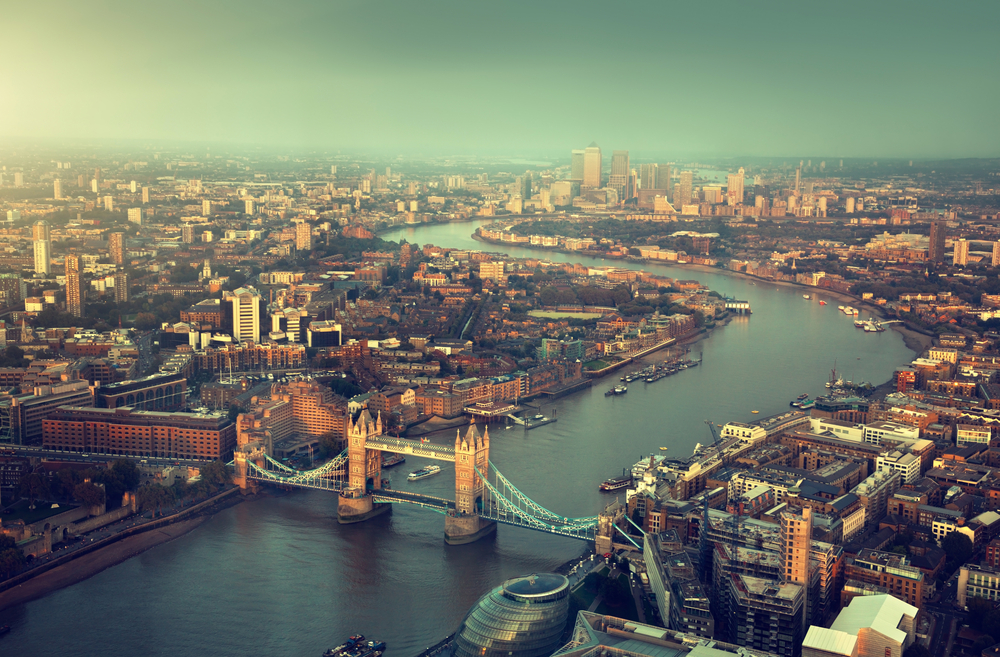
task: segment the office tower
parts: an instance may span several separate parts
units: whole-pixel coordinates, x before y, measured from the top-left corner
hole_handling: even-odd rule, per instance
[[[679,182],[675,186],[674,205],[680,213],[684,205],[690,205],[692,197],[693,175],[692,171],[681,171]]]
[[[410,181],[407,185],[407,195],[412,196],[417,194],[417,186],[414,181]]]
[[[656,187],[657,181],[657,164],[641,164],[639,167],[639,188],[644,190],[655,189],[659,189]]]
[[[260,336],[261,310],[261,297],[255,289],[247,287],[224,293],[223,303],[231,307],[226,309],[232,315],[233,338],[239,342],[250,341],[259,342]]]
[[[92,178],[91,183],[91,187],[92,193],[97,194],[99,191],[99,185],[97,180]]]
[[[134,223],[140,225],[142,224],[142,209],[138,207],[129,208],[127,212],[127,218],[129,222]]]
[[[251,199],[245,199],[245,214],[252,215],[254,214],[254,201]]]
[[[727,185],[727,199],[728,205],[738,205],[743,203],[744,197],[744,189],[745,171],[741,166],[737,174],[729,174]]]
[[[137,191],[137,182],[133,179],[130,183],[130,189],[131,193],[136,193]]]
[[[108,195],[103,197],[104,205],[106,211],[110,212],[114,211],[114,201],[112,196]]]
[[[116,303],[123,303],[128,302],[130,298],[129,281],[129,276],[127,272],[123,271],[119,271],[114,274],[115,298]]]
[[[929,247],[929,251],[928,258],[931,262],[940,263],[944,261],[944,256],[946,237],[946,223],[943,221],[932,221],[930,226]]]
[[[571,155],[571,172],[570,179],[577,180],[583,181],[584,173],[585,150],[572,150]]]
[[[991,264],[995,267],[1000,265],[1000,242],[994,242],[992,249],[992,257]]]
[[[36,273],[41,274],[50,274],[50,266],[51,248],[49,227],[46,221],[42,220],[35,223],[33,227],[34,267]]]
[[[303,221],[296,226],[296,249],[300,251],[307,252],[312,250],[312,225]]]
[[[149,187],[144,186],[143,188],[142,186],[142,203],[144,204],[148,204],[149,202]]]
[[[594,142],[584,151],[584,168],[583,187],[593,189],[597,189],[601,187],[602,154],[600,149]]]
[[[109,249],[112,262],[119,265],[125,265],[125,255],[126,251],[125,246],[125,234],[121,232],[114,232],[109,235]]]
[[[802,507],[801,514],[792,512],[783,512],[780,517],[779,554],[782,570],[781,581],[797,584],[802,587],[805,600],[802,609],[808,609],[808,589],[810,584],[809,569],[811,545],[812,519],[812,509],[808,507]],[[804,625],[808,624],[804,613],[803,618]]]
[[[83,313],[83,292],[81,283],[80,256],[69,254],[65,256],[65,268],[66,308],[67,312],[76,317],[82,317]]]
[[[193,225],[189,224],[182,225],[182,243],[190,244],[195,242],[195,229]]]
[[[85,184],[85,180],[83,174],[79,174],[77,178],[77,187],[79,188],[83,188]]]
[[[620,200],[627,198],[626,194],[628,181],[628,177],[630,172],[629,163],[629,151],[613,151],[613,155],[611,165],[611,171],[609,179],[608,186],[616,191]]]
[[[525,172],[525,173],[521,180],[521,198],[526,200],[531,198],[533,192],[531,172]]]
[[[801,174],[801,165],[796,169],[795,182],[795,193],[798,194],[800,190]]]
[[[202,211],[203,215],[207,217],[211,215],[212,211],[212,202],[209,200],[203,200],[202,205]]]
[[[853,214],[855,211],[855,197],[848,197],[845,202],[845,212],[848,214]]]
[[[53,198],[56,200],[60,200],[63,198],[62,193],[62,185],[61,180],[57,179],[54,182],[54,194]]]
[[[656,176],[655,189],[661,189],[667,191],[670,189],[671,174],[672,170],[670,164],[661,163],[657,165]]]
[[[638,173],[634,168],[630,172],[626,188],[626,199],[635,198],[638,194]]]
[[[965,266],[968,261],[969,246],[970,242],[962,238],[954,242],[953,265],[961,266]]]

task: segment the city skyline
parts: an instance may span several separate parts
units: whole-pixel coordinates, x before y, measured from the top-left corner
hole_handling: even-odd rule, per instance
[[[5,140],[153,140],[440,153],[558,153],[568,144],[599,143],[604,149],[627,148],[635,154],[799,156],[804,153],[826,153],[833,157],[995,157],[1000,129],[989,112],[1000,96],[990,65],[991,28],[1000,11],[995,4],[969,2],[941,13],[928,3],[870,7],[804,8],[784,3],[748,6],[633,5],[630,12],[596,21],[587,5],[467,5],[456,3],[384,5],[376,18],[363,5],[299,1],[279,12],[265,2],[172,5],[168,8],[110,2],[98,8],[52,3],[8,8],[9,48],[21,56],[0,74],[0,91],[8,98],[1,135]],[[96,86],[67,64],[82,52],[103,77]],[[660,68],[627,66],[630,60],[662,63]],[[118,53],[122,39],[131,43],[126,59]]]

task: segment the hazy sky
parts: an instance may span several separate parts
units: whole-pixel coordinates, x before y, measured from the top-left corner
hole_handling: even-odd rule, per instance
[[[1000,156],[1000,77],[996,47],[1000,1],[756,2],[699,0],[644,2],[549,1],[321,0],[1,1],[0,20],[4,62],[0,70],[0,137],[181,140],[412,152],[558,154],[596,141],[607,152],[620,147],[638,154],[911,157]]]

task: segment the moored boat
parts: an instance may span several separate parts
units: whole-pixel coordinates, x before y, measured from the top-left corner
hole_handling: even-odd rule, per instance
[[[388,468],[405,463],[405,458],[400,454],[392,454],[385,458],[385,453],[383,453],[383,457],[382,466],[383,469]]]

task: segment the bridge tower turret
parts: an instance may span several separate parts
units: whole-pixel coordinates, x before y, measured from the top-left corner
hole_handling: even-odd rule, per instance
[[[367,410],[363,410],[355,424],[349,417],[347,430],[348,438],[348,486],[339,495],[338,518],[340,523],[345,524],[363,521],[390,509],[391,504],[375,504],[368,489],[368,482],[372,481],[372,488],[376,490],[381,489],[381,451],[367,449],[366,445],[368,438],[383,434],[380,412],[374,422]]]
[[[495,531],[497,523],[480,518],[480,513],[487,502],[484,481],[475,470],[487,477],[489,472],[489,442],[488,427],[481,436],[473,423],[468,429],[464,437],[457,430],[455,444],[455,510],[446,514],[445,539],[448,544],[463,544],[472,542]]]

